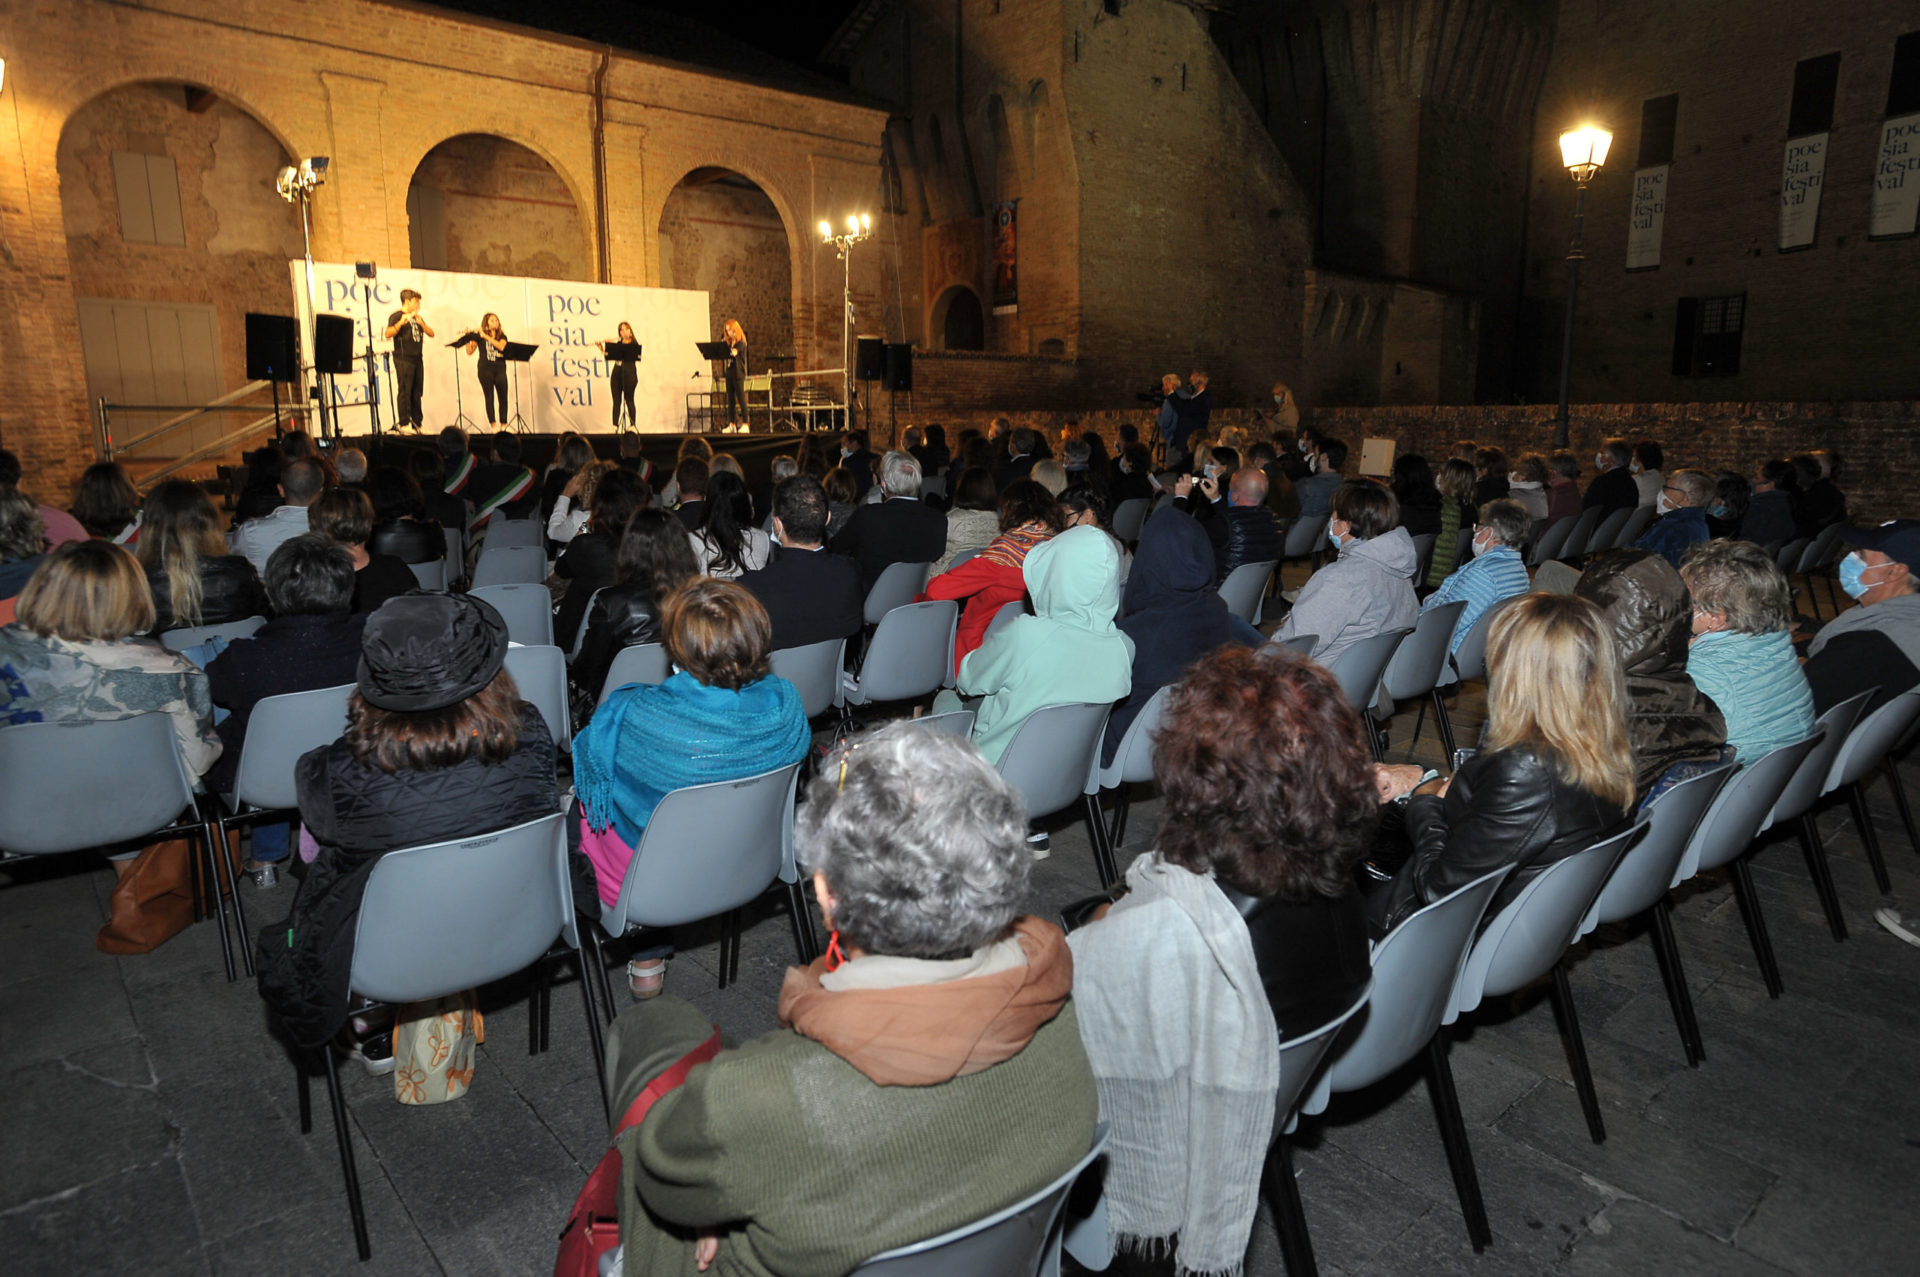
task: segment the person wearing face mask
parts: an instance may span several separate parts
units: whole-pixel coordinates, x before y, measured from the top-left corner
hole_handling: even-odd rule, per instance
[[[1348,454],[1348,449],[1344,442],[1334,437],[1317,440],[1316,450],[1309,464],[1310,475],[1296,482],[1295,491],[1300,499],[1302,517],[1311,517],[1329,511],[1332,494],[1344,483],[1341,471]]]
[[[875,481],[874,468],[874,456],[870,449],[867,431],[863,429],[849,429],[843,433],[840,467],[846,469],[854,479],[856,487],[856,501],[863,498]]]
[[[1582,508],[1599,507],[1604,513],[1617,509],[1630,509],[1639,504],[1639,490],[1630,467],[1633,460],[1632,449],[1624,438],[1608,438],[1595,455],[1596,476],[1587,486],[1582,502]]]
[[[1804,739],[1814,723],[1813,696],[1790,641],[1791,599],[1787,578],[1763,549],[1746,541],[1712,540],[1692,547],[1679,569],[1692,600],[1691,638],[1685,671],[1720,710],[1727,724],[1727,740],[1741,762],[1751,762],[1774,749]]]
[[[1335,561],[1311,575],[1274,639],[1282,641],[1304,633],[1319,636],[1309,656],[1326,666],[1354,643],[1388,630],[1413,627],[1419,610],[1411,579],[1418,566],[1418,555],[1409,536],[1399,525],[1398,504],[1390,490],[1368,479],[1341,483],[1333,495],[1328,538],[1339,554]]]
[[[1840,563],[1839,578],[1842,589],[1859,604],[1826,624],[1810,642],[1804,671],[1812,688],[1816,715],[1862,690],[1879,688],[1864,712],[1868,712],[1920,684],[1920,594],[1915,591],[1920,572],[1920,521],[1903,518],[1870,528],[1847,528],[1840,537],[1854,549]]]
[[[1715,474],[1716,493],[1707,510],[1707,519],[1710,532],[1715,539],[1737,537],[1749,505],[1752,493],[1751,484],[1745,476],[1731,471],[1720,471]]]
[[[1545,521],[1549,515],[1548,495],[1546,490],[1549,473],[1546,458],[1538,453],[1527,453],[1522,455],[1509,473],[1508,497],[1520,503],[1535,521]]]
[[[1635,482],[1639,505],[1655,505],[1661,490],[1667,483],[1662,471],[1664,459],[1662,445],[1651,439],[1642,439],[1634,444],[1629,469]]]
[[[1272,387],[1273,410],[1265,416],[1270,429],[1276,435],[1292,434],[1298,431],[1300,415],[1299,405],[1289,386],[1285,382],[1276,381]]]
[[[1717,486],[1713,476],[1699,470],[1682,470],[1675,473],[1658,494],[1656,507],[1660,516],[1634,544],[1636,548],[1651,550],[1663,556],[1676,570],[1690,547],[1710,538],[1706,507],[1715,499]]]
[[[1795,536],[1793,497],[1796,480],[1792,464],[1784,459],[1773,459],[1762,464],[1752,485],[1752,493],[1741,521],[1738,536],[1742,539],[1764,546],[1791,541]]]
[[[1530,533],[1532,520],[1525,508],[1511,499],[1488,502],[1481,509],[1472,540],[1473,557],[1445,579],[1440,588],[1421,604],[1422,612],[1455,601],[1466,600],[1449,643],[1449,652],[1455,651],[1476,622],[1489,609],[1505,599],[1529,592],[1531,583],[1519,549]]]

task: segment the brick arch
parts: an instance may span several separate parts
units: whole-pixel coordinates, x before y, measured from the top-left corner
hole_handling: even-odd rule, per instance
[[[601,267],[595,227],[598,212],[592,188],[581,183],[553,150],[534,136],[516,131],[509,127],[491,127],[498,122],[490,120],[474,127],[444,130],[432,128],[421,135],[434,139],[423,145],[411,139],[401,158],[392,160],[389,175],[399,179],[387,191],[389,208],[398,207],[398,215],[392,217],[393,225],[406,225],[406,199],[413,179],[428,156],[441,145],[456,138],[468,136],[492,137],[523,147],[545,163],[561,181],[572,199],[590,273]]]
[[[796,351],[812,347],[813,337],[805,331],[806,304],[812,247],[819,242],[812,237],[810,225],[803,225],[785,188],[753,162],[732,154],[703,156],[695,163],[680,158],[669,171],[674,174],[672,180],[652,188],[658,192],[658,199],[648,198],[643,214],[646,219],[645,240],[654,263],[648,271],[657,270],[659,229],[672,193],[691,175],[704,169],[721,169],[749,180],[770,201],[781,221],[787,243],[789,271],[789,308]]]

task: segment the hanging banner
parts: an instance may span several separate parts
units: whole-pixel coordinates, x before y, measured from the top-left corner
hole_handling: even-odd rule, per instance
[[[1653,269],[1659,267],[1666,195],[1670,165],[1661,165],[1637,170],[1634,177],[1630,222],[1625,265],[1628,271]]]
[[[1016,314],[1018,307],[1017,270],[1017,200],[999,203],[996,207],[993,231],[993,269],[992,314]]]
[[[341,407],[340,430],[357,434],[367,429],[369,384],[365,361],[370,327],[381,429],[395,425],[392,344],[384,335],[408,288],[421,294],[420,316],[435,336],[423,340],[422,416],[428,434],[450,423],[481,430],[507,425],[489,422],[479,380],[477,355],[447,344],[480,325],[485,313],[497,314],[507,340],[538,347],[527,362],[509,365],[509,420],[516,414],[533,433],[612,431],[611,367],[597,343],[618,340],[620,322],[629,323],[643,348],[634,399],[637,428],[643,432],[679,432],[687,427],[687,394],[712,390],[711,371],[695,344],[713,339],[707,292],[618,286],[439,271],[383,269],[375,280],[358,279],[353,263],[313,263],[310,308],[305,261],[290,262],[290,273],[303,332],[311,335],[313,312],[350,316],[355,324],[355,372],[329,378],[329,401]],[[311,376],[310,339],[303,350],[303,362]]]
[[[1883,126],[1871,206],[1869,237],[1877,239],[1915,234],[1917,216],[1920,212],[1920,112],[1887,119]]]
[[[1789,140],[1786,145],[1783,172],[1779,235],[1779,248],[1783,251],[1811,246],[1815,240],[1828,146],[1829,134],[1821,133]]]

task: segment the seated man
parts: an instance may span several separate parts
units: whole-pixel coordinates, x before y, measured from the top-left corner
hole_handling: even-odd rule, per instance
[[[1716,497],[1717,485],[1713,476],[1703,471],[1688,469],[1675,472],[1660,489],[1656,507],[1660,516],[1634,544],[1636,548],[1648,549],[1660,554],[1677,569],[1690,546],[1710,539],[1706,510]]]
[[[263,577],[272,552],[287,539],[307,533],[309,509],[325,488],[326,474],[320,463],[312,458],[304,457],[285,462],[278,487],[285,503],[262,516],[242,523],[230,536],[233,552],[245,557]]]
[[[1633,450],[1624,438],[1608,438],[1595,456],[1597,475],[1588,485],[1582,500],[1582,508],[1599,507],[1604,513],[1621,508],[1631,509],[1639,504],[1639,491],[1630,467],[1633,460]]]
[[[1792,464],[1783,459],[1773,459],[1762,464],[1754,481],[1749,504],[1740,524],[1739,538],[1764,547],[1793,540],[1797,534],[1794,519],[1792,485],[1795,481]]]
[[[828,516],[826,493],[818,480],[806,475],[793,475],[776,486],[773,502],[774,535],[777,545],[764,567],[743,573],[739,582],[760,600],[771,620],[773,651],[851,636],[861,629],[864,617],[864,594],[854,562],[843,555],[828,552],[822,545]]]
[[[884,495],[880,502],[859,505],[832,542],[833,553],[849,557],[857,564],[861,592],[869,590],[888,566],[897,563],[930,563],[943,555],[946,538],[946,516],[920,501],[922,478],[920,463],[906,452],[890,451],[883,456],[879,483]]]
[[[1340,439],[1326,438],[1319,442],[1316,453],[1309,463],[1310,474],[1294,484],[1303,517],[1312,517],[1329,512],[1333,493],[1343,482],[1341,471],[1348,454],[1348,447]]]
[[[517,520],[537,517],[540,499],[539,482],[533,471],[520,464],[521,449],[519,437],[510,431],[499,431],[492,438],[491,461],[474,467],[465,494],[474,506],[473,527],[479,527],[497,511],[503,519]]]
[[[1920,684],[1920,592],[1915,592],[1920,572],[1920,520],[1897,520],[1872,528],[1849,528],[1841,536],[1853,549],[1840,564],[1840,585],[1859,604],[1825,625],[1809,644],[1804,672],[1812,688],[1816,716],[1862,690],[1879,687],[1865,713]]]
[[[1504,599],[1529,592],[1531,582],[1519,548],[1530,532],[1532,520],[1525,508],[1513,500],[1499,500],[1486,503],[1479,512],[1479,526],[1473,542],[1473,558],[1446,577],[1439,589],[1422,603],[1422,612],[1462,599],[1466,602],[1453,631],[1448,650],[1455,652],[1478,619],[1490,608]]]
[[[1284,551],[1285,536],[1267,503],[1268,477],[1259,469],[1250,467],[1233,472],[1224,498],[1217,478],[1210,477],[1201,483],[1201,491],[1215,507],[1218,517],[1202,522],[1213,548],[1217,576],[1223,583],[1230,573],[1244,564],[1277,561]]]

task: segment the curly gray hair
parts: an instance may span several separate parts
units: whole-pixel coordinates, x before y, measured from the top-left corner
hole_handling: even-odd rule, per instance
[[[920,464],[911,454],[900,451],[889,451],[884,455],[879,478],[881,488],[889,497],[919,497],[922,485],[922,472]]]
[[[959,957],[1003,936],[1028,892],[1031,868],[1023,800],[968,740],[904,723],[855,739],[827,759],[812,782],[796,823],[798,858],[824,875],[834,898],[833,921],[845,943],[878,954],[924,958]]]

